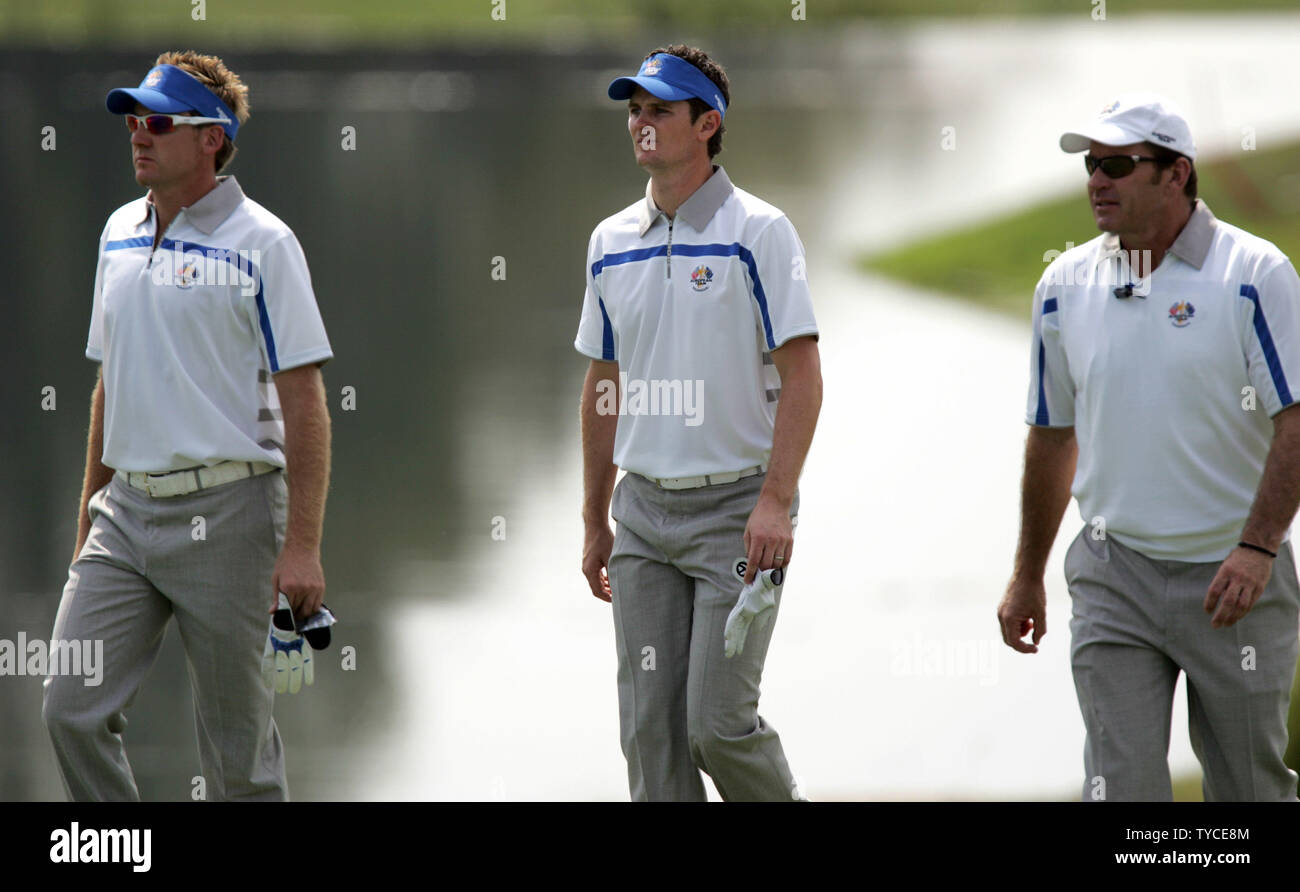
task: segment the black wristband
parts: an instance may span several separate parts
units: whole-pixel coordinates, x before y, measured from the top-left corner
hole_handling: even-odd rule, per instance
[[[1265,548],[1243,541],[1239,541],[1238,547],[1246,548],[1252,550],[1263,553],[1273,558],[1277,558],[1277,553],[1271,551]]]

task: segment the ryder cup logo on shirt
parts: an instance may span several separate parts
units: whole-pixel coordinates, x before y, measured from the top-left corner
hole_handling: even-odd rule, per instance
[[[713,279],[713,273],[708,266],[702,264],[693,270],[690,277],[692,285],[695,291],[700,292],[707,290]]]
[[[1182,327],[1188,325],[1195,313],[1195,307],[1189,302],[1176,302],[1170,307],[1169,314],[1171,321],[1175,327]]]
[[[245,249],[233,250],[187,246],[178,241],[168,250],[155,253],[151,276],[153,284],[162,287],[172,286],[186,291],[197,285],[204,285],[220,287],[237,286],[243,296],[257,295],[259,285],[258,273],[261,263],[261,249]]]
[[[199,280],[199,270],[196,263],[190,262],[185,265],[176,275],[174,284],[178,288],[185,290],[190,288]]]

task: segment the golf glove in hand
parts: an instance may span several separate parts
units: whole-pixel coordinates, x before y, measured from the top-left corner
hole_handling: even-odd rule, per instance
[[[772,569],[759,572],[751,583],[743,588],[735,606],[729,614],[725,627],[725,657],[730,658],[742,653],[750,625],[757,620],[759,629],[769,619],[776,604],[776,593],[783,580],[783,569]]]
[[[291,606],[286,596],[279,593],[279,607],[274,613],[263,656],[262,669],[264,680],[274,686],[275,692],[296,694],[305,682],[309,687],[314,681],[314,659],[311,647],[296,628]]]

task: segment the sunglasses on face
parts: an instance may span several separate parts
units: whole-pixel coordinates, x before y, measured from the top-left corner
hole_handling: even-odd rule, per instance
[[[1120,179],[1132,174],[1138,163],[1143,161],[1158,162],[1159,159],[1147,156],[1133,155],[1115,155],[1098,158],[1086,153],[1084,160],[1086,169],[1090,177],[1098,167],[1109,179]]]
[[[125,114],[126,126],[130,132],[135,132],[142,124],[152,135],[163,135],[173,132],[177,124],[186,125],[219,124],[228,123],[224,119],[208,117],[167,114],[152,114],[144,116],[140,116],[133,114]]]

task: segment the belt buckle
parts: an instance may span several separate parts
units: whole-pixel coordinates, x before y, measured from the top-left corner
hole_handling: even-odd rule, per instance
[[[177,493],[170,491],[164,491],[165,483],[167,481],[176,479],[176,475],[185,472],[181,471],[174,471],[158,475],[145,472],[145,491],[153,498],[166,498],[173,497]],[[155,488],[155,484],[158,488],[156,492]]]

